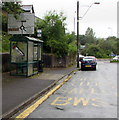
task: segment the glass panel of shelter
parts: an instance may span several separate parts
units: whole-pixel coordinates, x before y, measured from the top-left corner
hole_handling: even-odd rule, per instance
[[[33,70],[34,74],[38,72],[38,43],[34,43],[34,48],[33,53],[34,51],[33,56],[34,63],[33,66]]]
[[[26,75],[27,73],[27,65],[25,64],[27,61],[27,43],[25,42],[12,41],[11,44],[11,63],[14,63],[12,64],[16,69],[15,70],[10,73],[15,75],[16,74],[22,75]]]
[[[29,41],[28,42],[28,76],[32,75],[33,73],[33,42]]]
[[[12,42],[11,53],[12,51],[11,62],[19,63],[20,62],[26,62],[27,60],[27,43],[23,42]]]

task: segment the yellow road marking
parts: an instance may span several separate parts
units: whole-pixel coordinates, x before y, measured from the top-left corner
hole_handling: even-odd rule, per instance
[[[98,86],[98,83],[96,83],[96,86]]]
[[[96,101],[96,98],[92,98],[92,101]]]
[[[90,82],[87,82],[87,86],[91,85],[90,84]]]
[[[91,98],[93,99],[81,97],[76,97],[72,98],[67,96],[68,97],[57,97],[50,105],[58,106],[62,106],[71,105],[76,106],[81,105],[86,106],[91,105],[95,107],[99,107],[104,106],[102,107],[106,106],[109,106],[109,103],[105,101],[101,100],[103,99],[97,98]]]
[[[83,82],[82,83],[81,81],[80,86],[82,86]]]
[[[78,93],[77,88],[74,88],[67,93],[69,94],[77,94]]]
[[[94,103],[92,103],[93,106],[97,107],[100,106]]]
[[[94,94],[94,88],[91,89],[91,94]]]
[[[58,85],[53,89],[50,91],[36,102],[25,110],[20,114],[16,117],[16,119],[19,118],[25,119],[27,117],[41,104],[50,96],[64,84],[66,83],[64,82],[66,82],[73,76],[69,76],[68,78],[63,81],[63,82]]]
[[[72,98],[66,97],[58,97],[50,104],[53,105],[58,105],[56,106],[61,105],[66,105],[70,103],[70,100],[72,100]],[[56,103],[58,102],[64,102],[62,103]],[[66,98],[67,99],[62,99],[62,98]]]
[[[114,86],[111,87],[114,88]]]
[[[85,81],[87,78],[82,79]]]
[[[83,91],[83,89],[80,89],[79,93],[81,94]]]
[[[92,101],[96,103],[92,103],[92,105],[96,107],[101,106],[99,107],[104,106],[110,105],[108,103],[101,100],[102,99],[97,99],[93,98]]]
[[[73,106],[77,106],[82,100],[83,106],[87,106],[89,102],[89,98],[81,98],[83,97],[79,98],[75,97],[74,100]]]
[[[71,86],[75,86],[72,82],[71,85]]]

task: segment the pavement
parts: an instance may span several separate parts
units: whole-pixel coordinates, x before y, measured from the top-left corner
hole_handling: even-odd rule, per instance
[[[60,80],[64,77],[71,73],[72,71],[76,70],[76,65],[74,65],[74,66],[66,68],[44,68],[44,70],[43,72],[33,76],[26,78],[27,77],[15,76],[10,76],[10,74],[8,73],[3,73],[2,76],[2,111],[3,117],[7,117],[11,116],[17,112],[22,109],[27,105],[28,105],[32,102],[50,89]]]

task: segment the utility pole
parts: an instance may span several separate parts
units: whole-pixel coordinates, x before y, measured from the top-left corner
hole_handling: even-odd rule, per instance
[[[80,44],[79,39],[79,1],[77,1],[77,68],[79,68],[79,52],[80,54],[79,48]],[[85,13],[82,18],[84,17],[92,6],[94,4],[98,4],[96,5],[101,4],[99,2],[95,2],[91,4]]]
[[[79,68],[79,1],[77,1],[77,68]]]

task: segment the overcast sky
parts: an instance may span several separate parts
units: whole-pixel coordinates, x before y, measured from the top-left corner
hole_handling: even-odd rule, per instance
[[[117,36],[117,3],[119,0],[83,0],[79,0],[79,7],[80,15],[78,16],[82,17],[90,5],[95,2],[100,2],[100,4],[99,5],[93,4],[92,6],[86,15],[79,23],[79,29],[80,34],[85,34],[87,27],[92,27],[96,35],[96,37],[103,37],[105,38],[112,35]],[[69,32],[74,31],[74,27],[76,33],[76,15],[75,11],[77,10],[77,0],[22,0],[22,4],[27,5],[31,5],[31,3],[34,7],[36,17],[37,16],[41,18],[45,15],[47,11],[54,10],[56,10],[58,13],[62,11],[67,18],[66,22],[67,24],[67,28]],[[75,28],[74,25],[74,17],[75,19]]]

